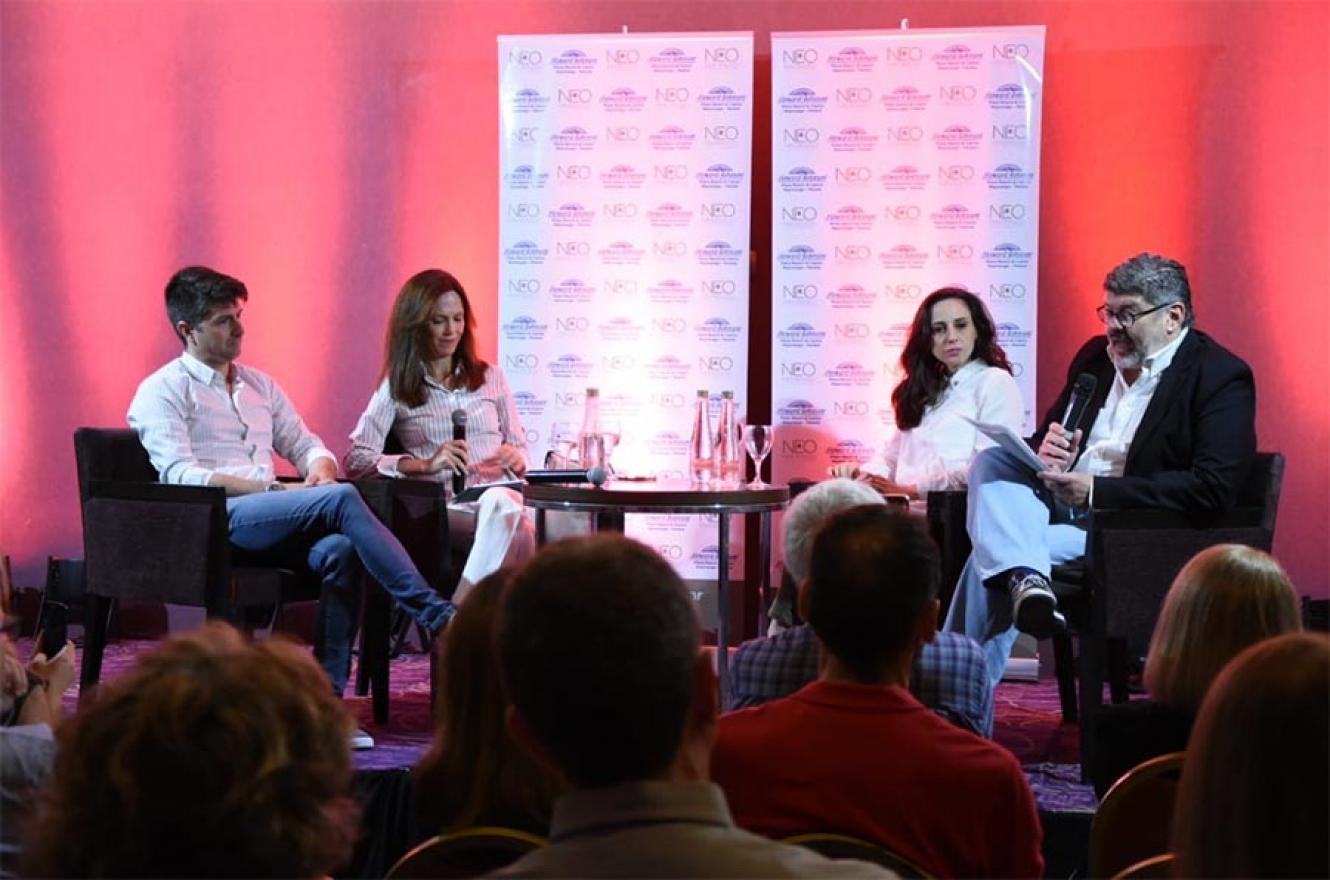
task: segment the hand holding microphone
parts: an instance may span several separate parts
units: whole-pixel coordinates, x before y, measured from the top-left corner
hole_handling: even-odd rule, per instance
[[[1081,428],[1097,386],[1097,378],[1090,373],[1082,373],[1075,380],[1062,421],[1050,424],[1038,451],[1038,457],[1059,472],[1066,472],[1075,464],[1084,432]]]

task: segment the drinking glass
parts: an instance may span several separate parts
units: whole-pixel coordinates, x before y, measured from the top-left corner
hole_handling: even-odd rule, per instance
[[[612,470],[612,457],[621,440],[622,435],[621,424],[616,420],[601,420],[601,434],[603,438],[604,460],[606,467]]]
[[[769,488],[769,484],[765,483],[761,478],[761,471],[762,463],[770,452],[773,445],[774,435],[771,425],[755,425],[749,424],[743,426],[742,435],[744,446],[754,464],[755,474],[755,479],[746,486],[750,489],[760,489]]]
[[[552,425],[551,432],[551,447],[546,457],[546,467],[558,469],[567,468],[576,463],[575,458],[578,451],[578,432],[571,422],[557,422]]]

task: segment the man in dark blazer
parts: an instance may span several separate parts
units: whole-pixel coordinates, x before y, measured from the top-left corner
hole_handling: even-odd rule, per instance
[[[1142,253],[1117,266],[1105,279],[1105,300],[1096,311],[1107,332],[1086,342],[1072,362],[1066,386],[1045,416],[1032,442],[1047,469],[1038,472],[1018,455],[996,446],[977,455],[969,477],[967,524],[974,550],[964,570],[944,628],[965,633],[983,643],[991,686],[997,685],[1019,629],[1043,639],[1064,625],[1048,580],[1052,565],[1085,555],[1085,521],[1091,509],[1160,509],[1183,513],[1200,525],[1231,507],[1256,453],[1254,379],[1247,364],[1194,327],[1190,290],[1184,266],[1168,258]],[[1075,388],[1085,374],[1096,379],[1083,415],[1076,420]]]

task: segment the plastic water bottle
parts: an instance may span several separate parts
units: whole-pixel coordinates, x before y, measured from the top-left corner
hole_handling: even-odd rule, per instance
[[[597,388],[590,387],[586,389],[584,415],[578,439],[579,453],[579,468],[588,469],[605,466],[604,438],[601,430],[599,393]]]
[[[723,483],[737,484],[741,477],[742,457],[734,393],[730,391],[723,391],[718,429],[714,444],[716,472]]]
[[[690,441],[690,470],[692,481],[699,484],[711,483],[715,468],[714,453],[714,438],[711,427],[708,390],[698,390],[696,397],[693,424]]]

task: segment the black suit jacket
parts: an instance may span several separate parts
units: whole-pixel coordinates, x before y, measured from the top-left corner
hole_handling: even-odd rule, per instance
[[[1150,401],[1128,451],[1123,476],[1095,478],[1093,500],[1096,509],[1149,508],[1177,511],[1194,519],[1199,525],[1230,508],[1246,477],[1256,450],[1255,423],[1255,388],[1252,372],[1245,362],[1193,327],[1185,338]],[[1072,361],[1064,389],[1044,417],[1032,443],[1037,449],[1050,423],[1063,419],[1076,376],[1088,372],[1097,378],[1097,387],[1087,412],[1099,416],[1115,376],[1105,336],[1097,336],[1085,343]],[[1094,421],[1087,418],[1083,425],[1087,438]]]

